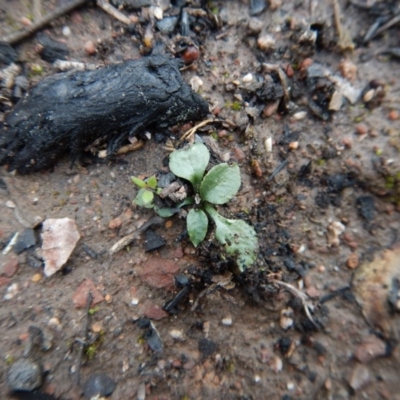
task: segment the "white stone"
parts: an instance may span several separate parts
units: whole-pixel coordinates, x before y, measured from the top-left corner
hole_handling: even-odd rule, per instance
[[[230,317],[226,317],[222,319],[222,324],[226,326],[231,326],[232,324],[232,318]]]
[[[42,243],[43,258],[45,263],[44,273],[48,277],[52,275],[62,268],[68,260],[76,245],[80,237],[75,221],[69,218],[61,218],[59,219],[48,219],[43,222]]]

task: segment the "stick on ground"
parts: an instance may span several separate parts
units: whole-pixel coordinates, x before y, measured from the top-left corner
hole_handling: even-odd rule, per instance
[[[57,9],[53,12],[47,15],[34,23],[26,29],[9,35],[4,38],[3,41],[11,45],[15,45],[24,39],[30,36],[47,25],[54,20],[78,7],[83,5],[90,0],[75,0]]]

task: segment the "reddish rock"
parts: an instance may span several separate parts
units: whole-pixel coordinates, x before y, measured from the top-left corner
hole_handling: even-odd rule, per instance
[[[195,61],[199,58],[200,54],[199,50],[195,47],[193,46],[189,46],[184,52],[182,55],[182,59],[183,59],[186,65],[190,64]]]
[[[117,229],[121,227],[122,225],[122,219],[119,217],[117,217],[113,219],[109,222],[109,225],[108,225],[110,229]]]
[[[179,259],[183,257],[184,255],[183,250],[181,245],[178,245],[176,249],[173,251],[172,256],[173,258],[177,258]]]
[[[145,282],[150,286],[157,288],[165,288],[174,286],[174,275],[179,271],[179,267],[174,261],[156,257],[148,259],[148,261],[137,268],[137,275]]]
[[[11,279],[9,278],[4,277],[0,277],[0,287],[8,285],[11,281]]]
[[[245,159],[245,154],[241,148],[237,147],[233,147],[232,150],[234,158],[240,163],[242,163]]]
[[[74,304],[76,308],[81,308],[86,307],[88,295],[89,291],[91,291],[92,297],[92,301],[91,306],[101,303],[104,299],[100,292],[97,289],[91,279],[86,279],[80,284],[74,294],[72,299]]]
[[[376,358],[380,356],[384,356],[386,353],[386,344],[380,339],[374,335],[370,335],[365,338],[363,342],[357,347],[354,353],[354,357],[360,362],[365,364]]]
[[[17,271],[19,266],[19,262],[17,257],[13,256],[14,257],[9,258],[3,266],[1,271],[1,275],[2,275],[9,278],[13,277]]]
[[[89,55],[93,55],[95,54],[97,50],[96,51],[96,46],[93,41],[89,40],[84,44],[84,48],[85,52]]]
[[[156,320],[160,320],[168,316],[168,314],[159,306],[155,304],[149,304],[145,306],[143,313],[144,316],[150,319]]]

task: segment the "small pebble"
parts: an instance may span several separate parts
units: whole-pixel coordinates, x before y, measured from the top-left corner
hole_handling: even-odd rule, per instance
[[[172,338],[176,340],[182,340],[184,335],[182,331],[180,330],[174,329],[169,332],[169,333]]]
[[[85,52],[89,55],[93,55],[97,52],[96,47],[93,41],[89,40],[84,44],[84,48]]]
[[[200,52],[199,51],[196,47],[192,46],[189,46],[184,52],[182,55],[182,57],[186,65],[190,64],[197,60],[200,56]]]
[[[275,356],[271,361],[270,365],[271,365],[272,370],[276,373],[282,371],[283,367],[283,362],[281,358],[277,356]]]
[[[290,142],[289,145],[289,149],[292,150],[297,150],[299,146],[299,142],[297,141],[293,141],[295,142]]]
[[[62,329],[62,327],[59,319],[55,317],[54,317],[50,319],[48,323],[48,326],[53,329],[60,332]]]
[[[101,332],[103,330],[103,326],[101,322],[100,321],[96,321],[98,322],[93,323],[91,327],[92,332],[97,333]]]
[[[255,383],[259,383],[261,381],[261,377],[259,375],[255,375],[254,377],[254,381]]]
[[[7,381],[10,388],[15,391],[32,391],[40,386],[42,382],[42,369],[40,364],[36,362],[29,359],[22,358],[13,363],[7,375]]]
[[[265,51],[269,51],[274,49],[275,44],[275,40],[273,36],[266,34],[268,35],[263,35],[258,38],[257,43],[258,47],[262,50]]]
[[[139,299],[135,297],[131,299],[131,304],[135,306],[139,304]]]
[[[357,66],[352,62],[348,60],[343,60],[339,65],[339,69],[343,77],[350,81],[354,81],[356,79],[357,75]]]
[[[359,264],[359,259],[357,254],[356,253],[352,253],[347,260],[346,264],[348,268],[355,269]]]
[[[34,274],[32,278],[31,277],[32,282],[36,283],[40,281],[42,279],[42,275],[39,273],[35,274]]]
[[[250,73],[246,74],[242,79],[242,80],[244,83],[248,83],[252,81],[253,79],[253,75]]]
[[[297,112],[293,114],[293,118],[297,120],[301,120],[305,118],[307,116],[307,112],[305,111],[301,111]]]
[[[64,26],[62,29],[62,34],[65,36],[70,36],[71,32],[70,28],[68,26]]]
[[[158,20],[162,20],[163,18],[163,11],[161,7],[154,7],[153,11],[154,17]]]
[[[22,17],[24,18],[21,18],[20,22],[26,27],[30,26],[31,24],[32,26],[32,21],[28,18],[26,17]]]
[[[272,151],[272,146],[273,146],[272,142],[272,138],[270,137],[269,137],[265,140],[264,145],[267,153],[271,153]]]
[[[83,386],[84,397],[89,400],[95,397],[97,398],[102,396],[107,397],[111,395],[115,391],[116,384],[107,374],[98,373],[90,376]]]
[[[222,319],[222,324],[226,326],[231,326],[232,324],[232,318],[230,317],[226,317]]]
[[[10,300],[15,297],[18,293],[19,292],[19,288],[17,283],[13,283],[7,288],[6,293],[4,296],[4,300]]]
[[[289,382],[287,385],[287,389],[291,391],[294,390],[295,386],[292,382]]]
[[[283,309],[281,310],[280,317],[280,325],[282,329],[286,330],[290,329],[293,325],[294,322],[293,317],[293,309],[289,307],[285,309]]]
[[[5,206],[6,204],[6,207],[14,209],[16,207],[15,203],[11,200],[7,200],[9,201],[6,201]]]
[[[391,110],[389,113],[388,118],[389,116],[389,120],[394,121],[398,120],[399,118],[399,112],[395,110]]]
[[[364,123],[359,123],[355,126],[356,132],[357,134],[361,136],[367,134],[369,130],[369,127]]]

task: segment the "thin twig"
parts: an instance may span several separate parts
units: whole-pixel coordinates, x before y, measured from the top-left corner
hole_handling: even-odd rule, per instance
[[[83,355],[84,349],[86,345],[88,333],[89,323],[89,313],[90,307],[93,297],[91,292],[89,289],[87,300],[85,311],[85,322],[83,334],[83,340],[80,341],[80,344],[78,358],[77,362],[76,379],[76,384],[79,385],[80,383],[80,372],[82,364]]]
[[[16,44],[26,38],[30,36],[39,30],[43,28],[51,22],[56,19],[63,15],[68,13],[74,9],[83,5],[90,0],[75,0],[57,9],[33,24],[26,29],[9,35],[4,38],[3,41],[11,45]]]
[[[155,225],[161,225],[164,221],[164,219],[158,216],[154,216],[156,217],[153,217],[145,223],[139,228],[133,232],[127,235],[114,244],[109,251],[109,254],[112,255],[116,253],[122,249],[127,246],[134,240],[137,238],[144,232],[152,226]]]
[[[337,32],[339,37],[338,44],[339,49],[343,51],[350,50],[354,50],[355,46],[351,38],[349,33],[343,26],[341,22],[341,12],[339,2],[339,0],[333,0],[334,16],[335,24]]]
[[[179,139],[178,143],[182,143],[185,140],[187,140],[194,135],[195,132],[200,128],[212,122],[214,122],[214,119],[209,119],[205,120],[191,128],[183,134],[181,138]]]
[[[41,0],[33,0],[33,13],[34,21],[36,22],[40,20],[41,19],[41,15],[42,7]]]
[[[129,25],[132,23],[130,19],[124,14],[120,12],[120,11],[110,4],[105,0],[97,0],[97,5],[104,11],[116,19],[122,22],[127,25]]]
[[[307,297],[307,295],[293,286],[289,284],[282,281],[276,279],[272,279],[270,283],[276,284],[286,289],[301,300],[305,313],[308,318],[317,329],[319,329],[310,312],[310,310],[313,311],[314,307]]]
[[[385,31],[386,30],[390,28],[394,25],[400,21],[400,14],[398,14],[398,15],[394,17],[385,24],[375,31],[374,34],[371,35],[370,40],[374,38]]]
[[[270,181],[284,169],[288,163],[288,159],[286,159],[272,172],[267,181]]]

